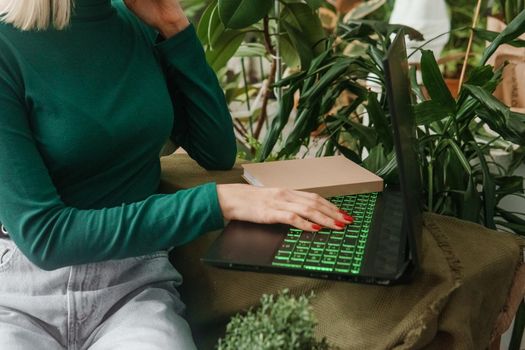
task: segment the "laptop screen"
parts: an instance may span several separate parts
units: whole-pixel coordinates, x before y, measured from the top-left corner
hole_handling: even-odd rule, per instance
[[[421,206],[421,198],[422,194],[416,138],[416,128],[414,116],[412,110],[410,85],[408,75],[408,66],[404,32],[400,31],[392,43],[384,63],[387,94],[393,129],[394,142],[400,182],[405,208],[405,215],[403,225],[404,230],[409,233],[409,244],[413,259],[417,260],[421,250],[421,233],[422,229]]]

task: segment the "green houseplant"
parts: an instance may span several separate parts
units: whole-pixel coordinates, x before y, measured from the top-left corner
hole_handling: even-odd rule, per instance
[[[494,14],[502,19],[504,19],[505,23],[509,23],[522,12],[525,8],[525,0],[497,0],[495,5]]]
[[[424,52],[421,66],[424,84],[429,96],[424,95],[415,82],[415,69],[412,70],[414,91],[415,113],[419,127],[420,168],[424,182],[427,210],[482,223],[491,228],[509,229],[519,233],[525,233],[524,221],[518,213],[510,213],[498,207],[499,200],[508,195],[522,195],[522,178],[512,174],[523,158],[524,132],[525,123],[524,115],[512,112],[491,95],[501,78],[501,66],[495,71],[485,63],[497,47],[506,42],[510,42],[523,32],[525,13],[521,13],[506,30],[497,36],[485,52],[480,64],[471,71],[468,79],[458,98],[454,99],[449,93],[435,59],[430,52]],[[277,158],[293,157],[301,146],[310,143],[311,132],[324,125],[325,141],[317,155],[330,155],[337,151],[384,177],[388,182],[396,179],[387,103],[385,96],[381,61],[389,45],[391,33],[400,27],[373,21],[356,21],[341,25],[340,37],[350,45],[357,41],[367,47],[365,55],[348,56],[340,54],[333,46],[313,60],[308,70],[304,70],[279,82],[284,89],[280,112],[273,122],[260,159],[264,159],[274,152]],[[510,168],[504,169],[491,159],[490,149],[498,147],[504,140],[519,146],[514,152]],[[293,107],[292,98],[297,90],[301,96],[293,129],[276,153],[274,149]],[[337,105],[339,97],[344,90],[354,97],[349,104]],[[362,80],[370,81],[382,90],[379,95],[369,90]],[[417,37],[417,32],[407,29],[412,36]],[[364,123],[364,114],[368,115],[369,122]]]
[[[223,83],[228,101],[233,103],[239,102],[243,103],[247,111],[248,119],[233,118],[240,144],[252,157],[261,151],[261,139],[270,119],[274,116],[268,106],[280,98],[280,93],[270,87],[275,81],[280,79],[283,71],[294,71],[300,69],[306,69],[312,60],[326,49],[328,36],[318,16],[329,13],[335,15],[336,10],[331,1],[321,0],[290,0],[274,1],[212,0],[204,12],[198,25],[199,37],[204,45],[209,63],[216,71]],[[354,10],[352,16],[359,18],[370,14],[385,4],[386,0],[369,0],[360,2]],[[245,60],[260,60],[259,78],[252,82],[245,68]],[[232,75],[231,70],[226,69],[224,65],[233,57],[241,58],[239,64],[243,70]]]
[[[234,124],[240,141],[251,153],[255,152],[254,147],[258,145],[263,128],[267,125],[269,116],[269,105],[276,97],[270,86],[280,78],[283,66],[294,68],[308,65],[312,58],[324,50],[326,36],[316,11],[322,5],[330,6],[323,0],[310,0],[306,1],[290,0],[277,1],[223,0],[215,0],[210,3],[198,24],[198,35],[205,47],[208,62],[223,80],[227,80],[223,85],[232,87],[226,91],[227,98],[245,103],[249,113],[247,123],[234,117]],[[260,79],[254,84],[247,79],[243,59],[257,57],[260,61]],[[224,67],[233,56],[241,56],[242,80],[230,81]],[[237,88],[242,83],[243,89]]]

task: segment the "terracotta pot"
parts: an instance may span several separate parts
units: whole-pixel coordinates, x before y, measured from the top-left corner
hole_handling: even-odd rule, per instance
[[[494,93],[498,99],[513,109],[519,110],[525,108],[525,86],[523,83],[523,78],[525,75],[525,48],[518,48],[507,45],[501,45],[487,62],[497,68],[505,62],[509,63],[504,70],[502,81]],[[507,25],[498,18],[488,16],[486,29],[497,32],[501,32]],[[525,40],[525,34],[519,37]]]
[[[339,13],[344,14],[345,14],[351,10],[356,6],[362,2],[364,1],[362,0],[329,0],[329,2],[333,4]]]
[[[451,78],[445,78],[445,82],[450,92],[454,98],[457,98],[459,91],[459,79]]]

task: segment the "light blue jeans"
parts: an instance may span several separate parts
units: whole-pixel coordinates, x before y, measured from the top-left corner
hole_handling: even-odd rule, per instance
[[[147,256],[67,267],[51,271],[44,271],[33,264],[19,251],[11,240],[0,237],[0,349],[5,350],[61,349],[82,350],[104,350],[133,349],[149,350],[195,349],[189,326],[181,316],[185,306],[180,300],[176,287],[181,284],[182,278],[169,262],[167,252],[160,252]]]

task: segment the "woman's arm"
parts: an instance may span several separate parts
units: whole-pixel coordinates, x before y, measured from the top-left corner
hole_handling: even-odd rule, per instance
[[[70,265],[142,255],[186,243],[200,234],[223,227],[223,219],[217,196],[215,184],[209,184],[168,195],[156,195],[139,202],[95,210],[82,210],[68,206],[60,198],[34,140],[24,99],[24,87],[14,59],[0,39],[0,136],[0,221],[7,229],[20,250],[37,265],[45,269],[53,269]]]
[[[124,0],[126,6],[141,20],[150,27],[154,28],[164,37],[164,41],[158,42],[155,46],[166,66],[168,84],[174,107],[174,127],[171,138],[175,144],[181,146],[202,166],[208,169],[229,169],[233,166],[236,156],[236,146],[233,125],[224,95],[215,74],[206,61],[204,50],[196,35],[194,28],[189,23],[177,0]]]
[[[202,165],[208,168],[230,168],[235,160],[235,142],[231,119],[222,91],[214,73],[206,62],[204,52],[180,5],[178,0],[124,0],[127,7],[148,26],[154,28],[167,39],[156,46],[168,62],[170,87],[175,109],[175,124],[172,136],[174,142],[182,146]],[[345,223],[352,222],[352,218],[318,195],[281,189],[263,189],[241,184],[217,185],[220,206],[226,220],[236,219],[262,223],[286,223],[307,230],[316,230],[320,228],[318,224],[336,229]]]
[[[215,170],[223,170],[230,169],[234,164],[236,157],[236,145],[232,121],[224,95],[216,76],[206,61],[203,49],[197,37],[193,26],[189,26],[178,34],[157,44],[156,48],[161,54],[167,67],[167,78],[174,109],[174,126],[171,137],[174,143],[183,147],[193,159],[206,169]]]

